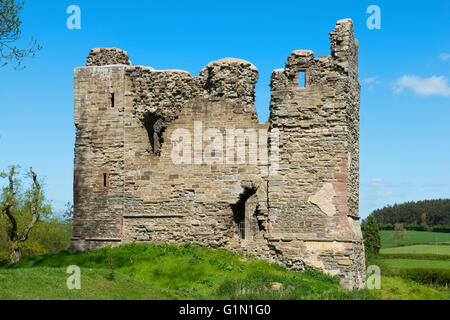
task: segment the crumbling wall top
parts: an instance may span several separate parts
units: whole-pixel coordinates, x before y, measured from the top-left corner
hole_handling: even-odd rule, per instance
[[[201,70],[200,75],[204,88],[210,96],[223,99],[227,99],[232,102],[237,102],[244,106],[243,111],[246,112],[252,112],[256,118],[256,110],[253,105],[255,100],[255,86],[259,76],[257,68],[251,63],[242,59],[230,58],[226,58],[211,62]]]
[[[334,30],[330,34],[330,44],[331,54],[333,58],[337,59],[339,65],[343,68],[345,72],[351,72],[353,77],[357,77],[357,68],[358,46],[358,41],[355,39],[354,34],[353,23],[351,19],[342,19],[337,22]]]
[[[99,66],[119,64],[127,65],[131,66],[132,64],[126,51],[116,48],[95,48],[90,51],[90,53],[87,58],[86,66]]]

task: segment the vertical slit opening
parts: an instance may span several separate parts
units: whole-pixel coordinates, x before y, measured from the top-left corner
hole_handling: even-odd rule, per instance
[[[108,176],[107,178],[107,173],[103,173],[103,187],[107,187],[107,180]]]
[[[110,93],[110,103],[112,108],[116,107],[115,106],[115,95],[114,93]]]

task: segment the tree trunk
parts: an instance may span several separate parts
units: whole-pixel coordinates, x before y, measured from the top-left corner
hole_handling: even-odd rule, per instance
[[[20,260],[22,256],[22,252],[20,247],[15,244],[14,243],[12,250],[10,258],[10,264],[12,264],[16,263]]]
[[[19,245],[26,241],[27,241],[30,231],[39,220],[40,214],[40,198],[41,194],[40,185],[37,179],[37,175],[30,166],[30,171],[33,178],[34,187],[33,192],[33,198],[31,202],[31,219],[20,237],[17,222],[14,216],[11,212],[11,209],[15,201],[14,182],[15,166],[13,165],[8,176],[9,182],[9,192],[6,199],[5,204],[0,206],[1,210],[0,214],[5,214],[9,220],[11,224],[7,229],[8,236],[13,245],[10,257],[10,263],[13,264],[19,261],[22,256],[22,251]]]

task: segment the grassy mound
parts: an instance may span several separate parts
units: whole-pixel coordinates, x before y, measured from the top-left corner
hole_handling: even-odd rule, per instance
[[[123,246],[73,254],[61,253],[30,258],[1,270],[0,281],[6,281],[7,287],[1,286],[0,296],[12,298],[39,299],[92,299],[210,299],[374,299],[369,290],[359,290],[349,291],[339,286],[339,279],[315,270],[297,272],[257,259],[249,258],[220,249],[216,250],[187,244],[183,246],[146,244],[129,244]],[[64,269],[70,265],[80,266],[82,287],[78,293],[66,288],[67,275]],[[15,285],[10,279],[14,275],[15,279],[24,278],[22,285]],[[27,286],[27,278],[31,284]]]

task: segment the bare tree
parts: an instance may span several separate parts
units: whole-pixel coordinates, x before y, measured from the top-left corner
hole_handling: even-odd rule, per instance
[[[0,68],[10,63],[16,69],[21,68],[21,65],[24,58],[29,57],[34,57],[36,52],[42,49],[35,39],[31,38],[29,45],[23,48],[17,47],[14,43],[21,39],[21,25],[22,23],[20,19],[19,14],[23,7],[25,1],[11,0],[1,0],[0,3]]]
[[[12,166],[10,170],[8,178],[9,180],[9,186],[5,202],[0,207],[0,213],[5,214],[10,223],[7,229],[8,236],[12,244],[12,248],[10,260],[10,263],[16,263],[21,259],[22,253],[21,244],[27,240],[30,232],[33,227],[39,220],[41,209],[40,210],[41,192],[41,188],[36,174],[30,166],[30,172],[33,180],[32,197],[30,208],[31,218],[24,230],[19,233],[18,223],[12,212],[12,209],[15,205],[17,200],[15,195],[14,184],[15,166]]]

